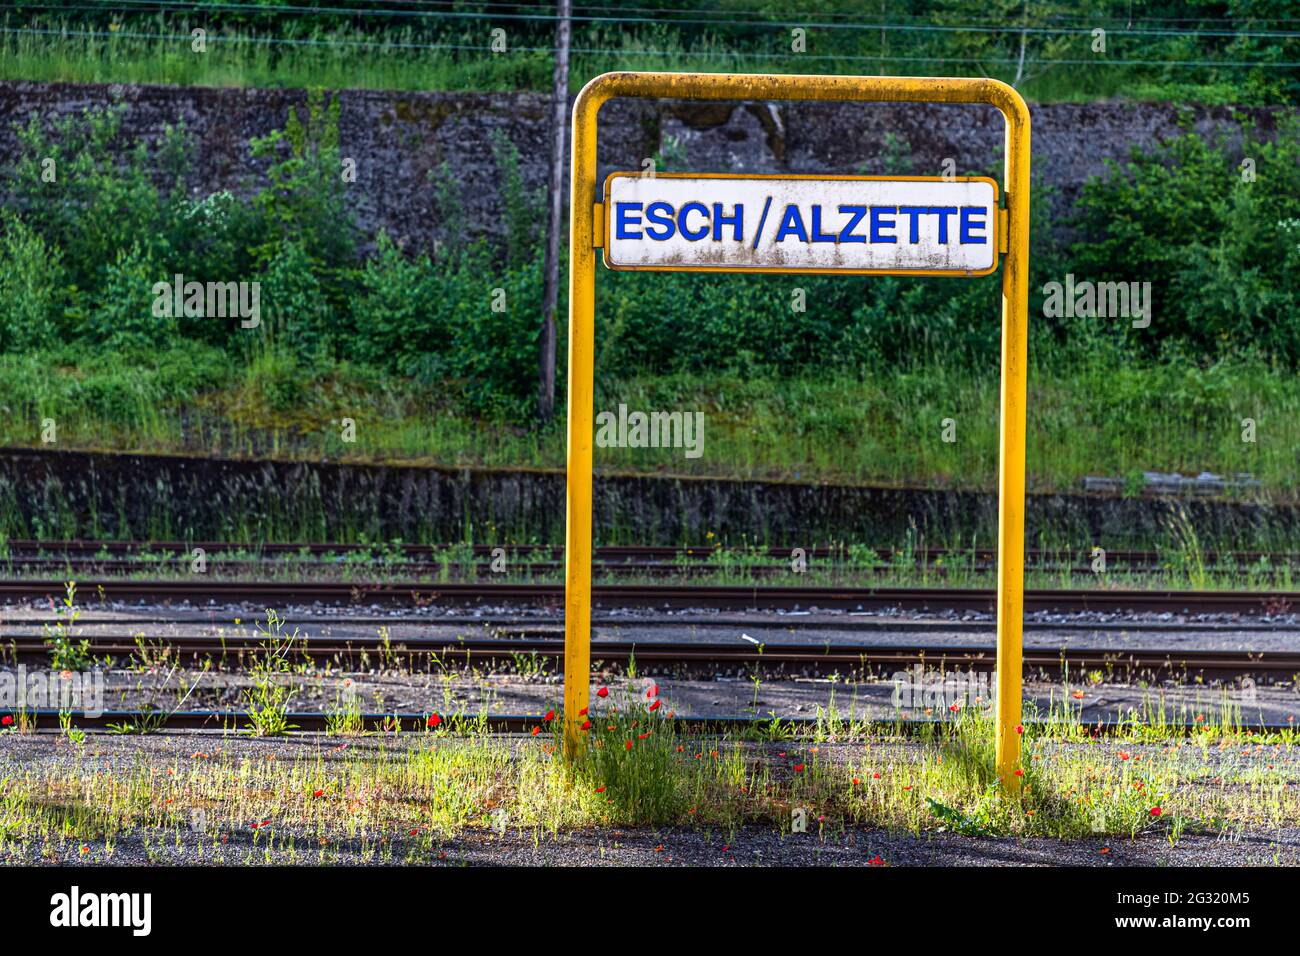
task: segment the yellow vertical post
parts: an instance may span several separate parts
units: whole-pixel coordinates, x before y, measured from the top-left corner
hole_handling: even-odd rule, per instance
[[[602,103],[616,96],[726,100],[768,99],[986,104],[998,108],[1006,121],[1005,191],[1007,210],[1008,238],[1003,277],[997,615],[996,769],[1007,789],[1017,790],[1021,740],[1016,728],[1021,722],[1025,460],[1028,341],[1028,259],[1030,171],[1030,120],[1025,102],[1012,87],[992,79],[615,72],[596,77],[578,94],[573,111],[572,162],[567,484],[565,705],[566,753],[575,753],[581,741],[581,711],[589,705],[590,643],[595,248],[597,187],[597,114]]]
[[[1024,536],[1028,338],[1028,296],[1030,165],[1030,117],[1023,99],[1009,87],[999,105],[1006,118],[1005,179],[1009,249],[1003,265],[1002,310],[997,621],[997,696],[995,708],[996,771],[1005,791],[1019,792],[1021,753],[1022,687],[1022,637],[1024,594]]]
[[[596,188],[596,120],[602,98],[589,86],[580,93],[574,105],[572,125],[572,186],[570,196],[570,272],[568,350],[565,641],[564,690],[565,754],[572,757],[581,745],[581,712],[589,706],[590,680],[590,643],[594,365],[595,226],[594,199]]]

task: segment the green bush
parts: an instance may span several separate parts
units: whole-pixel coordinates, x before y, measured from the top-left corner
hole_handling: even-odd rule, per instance
[[[367,261],[358,275],[358,290],[350,306],[357,327],[349,353],[357,361],[433,384],[444,380],[466,410],[496,419],[527,421],[536,407],[537,355],[541,294],[541,264],[539,258],[515,267],[502,264],[484,244],[452,250],[435,265],[426,256],[408,257],[381,231],[375,256]]]
[[[183,274],[188,279],[222,282],[247,281],[256,277],[259,267],[254,251],[269,242],[266,221],[249,203],[224,190],[206,196],[182,199],[171,208],[169,273],[158,278],[169,281],[174,273]],[[237,346],[248,337],[237,321],[220,321],[182,316],[179,321],[183,335],[217,346]]]
[[[327,350],[330,337],[328,308],[324,298],[322,284],[315,272],[315,263],[300,241],[288,240],[276,244],[264,271],[257,280],[261,283],[260,294],[261,328],[247,330],[250,336],[262,335],[269,347],[291,351],[308,362]]]
[[[0,219],[0,352],[26,351],[51,344],[56,337],[68,295],[61,256],[58,250],[49,248],[42,237],[15,215],[5,214]]]
[[[97,342],[120,348],[161,348],[169,346],[176,337],[179,325],[170,301],[171,293],[154,292],[160,282],[171,283],[162,277],[166,274],[137,242],[128,249],[120,250],[108,266],[97,306],[90,314],[88,323],[90,336]]]
[[[445,280],[441,279],[427,256],[406,257],[382,229],[377,238],[376,254],[365,262],[358,276],[357,289],[349,306],[357,329],[354,344],[356,361],[410,375],[419,374],[428,378],[440,377],[448,368],[448,324],[446,318],[446,302],[442,294]]]
[[[156,143],[141,142],[126,150],[119,108],[58,118],[47,129],[36,119],[17,130],[21,153],[9,182],[9,200],[50,246],[62,250],[69,275],[77,287],[92,295],[104,280],[106,271],[125,249],[137,244],[145,255],[165,263],[174,238],[167,227],[176,219],[169,208],[184,198],[180,180],[189,164],[184,129],[168,127]],[[154,184],[153,174],[174,183],[171,191],[164,196]]]
[[[1300,326],[1296,308],[1300,287],[1295,219],[1300,218],[1300,192],[1295,189],[1296,168],[1300,165],[1300,124],[1293,118],[1282,118],[1274,141],[1259,141],[1248,135],[1242,145],[1208,141],[1190,132],[1151,152],[1135,152],[1127,165],[1112,164],[1109,174],[1087,184],[1079,202],[1080,240],[1073,246],[1071,266],[1081,279],[1152,282],[1152,328],[1129,338],[1133,345],[1150,353],[1169,349],[1199,353],[1207,358],[1262,350],[1294,364],[1300,357]],[[1241,163],[1248,158],[1254,162],[1254,179],[1246,175]]]
[[[337,313],[345,326],[349,323],[345,308],[357,262],[357,244],[338,144],[339,103],[335,97],[326,105],[322,91],[311,90],[305,110],[290,109],[284,128],[249,142],[252,157],[271,160],[266,173],[270,184],[258,192],[253,200],[269,238],[253,251],[262,263],[270,264],[288,244],[296,245],[306,257],[323,299],[321,305]]]
[[[541,270],[537,261],[512,269],[485,269],[476,256],[468,256],[459,262],[443,287],[449,332],[447,365],[468,410],[496,418],[526,423],[534,416],[537,398],[538,340],[542,291]],[[505,306],[501,312],[493,311],[494,301]]]

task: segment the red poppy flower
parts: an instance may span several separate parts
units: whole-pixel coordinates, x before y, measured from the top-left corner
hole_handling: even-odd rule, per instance
[[[554,710],[548,710],[543,719],[545,723],[552,720],[556,717]]]
[[[1019,777],[1023,777],[1024,773],[1023,769],[1018,768],[1014,772],[1014,776]]]
[[[590,720],[586,720],[581,726],[582,730],[586,731],[590,730],[592,725]]]
[[[1017,725],[1015,730],[1018,735],[1023,735],[1024,729],[1023,725]]]
[[[585,716],[589,713],[589,708],[585,707],[579,711],[579,716]]]
[[[418,828],[412,828],[408,831],[410,836],[414,836],[418,835]]]
[[[427,726],[431,729],[438,727],[441,723],[442,719],[440,715],[436,713],[431,713],[427,720]]]
[[[643,740],[647,738],[652,734],[648,731],[638,735],[638,740]]]
[[[540,732],[540,726],[536,726],[532,729],[531,734],[533,736],[537,736]]]
[[[324,794],[324,789],[318,789],[313,792],[313,797],[318,798],[322,797]]]
[[[880,779],[882,775],[878,771],[873,773],[873,779]]]
[[[633,746],[632,740],[627,740],[625,744],[625,749],[630,750]]]
[[[1160,817],[1162,814],[1162,809],[1158,806],[1151,808],[1150,813],[1151,817]]]
[[[602,785],[602,786],[595,788],[595,793],[603,793],[607,789],[607,785]]]
[[[13,715],[6,715],[0,719],[0,725],[5,726],[9,726],[13,724],[14,720]]]
[[[646,696],[648,698],[653,698],[659,695],[659,687],[656,683],[651,686],[647,691]]]
[[[655,699],[648,709],[652,712],[659,708],[661,704],[661,700]]]
[[[597,696],[601,698],[607,697],[609,692],[607,687],[601,686],[597,691]]]
[[[869,865],[874,866],[885,866],[886,864],[882,857],[878,854],[872,858],[868,861]]]
[[[853,779],[852,777],[852,784],[856,786],[860,784],[860,780],[858,777],[854,777]]]
[[[794,764],[793,768],[794,772],[799,773],[803,772],[805,768],[805,763]]]

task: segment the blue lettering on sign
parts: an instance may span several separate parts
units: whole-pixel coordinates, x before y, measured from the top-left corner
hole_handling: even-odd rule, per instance
[[[641,231],[632,232],[631,229],[641,224],[640,213],[642,207],[641,203],[621,202],[616,205],[616,239],[638,239],[642,237]],[[635,219],[629,218],[632,213],[637,214]]]
[[[692,201],[681,205],[677,220],[678,230],[682,237],[690,241],[699,241],[709,234],[710,230],[708,222],[708,208],[699,202]],[[691,229],[688,225],[688,215],[693,212],[698,212],[705,217],[704,224],[697,229]]]
[[[898,209],[899,214],[909,217],[909,243],[914,244],[919,244],[919,224],[920,216],[929,212],[931,208],[920,206],[900,206]]]
[[[974,236],[970,229],[975,228],[983,231],[986,227],[985,217],[986,213],[984,206],[965,206],[961,208],[960,221],[960,236],[959,243],[964,244],[985,244],[988,240],[983,236]],[[979,213],[979,221],[975,223],[975,213]]]
[[[948,217],[957,213],[957,207],[931,207],[930,212],[939,216],[938,237],[939,244],[948,244]]]
[[[891,218],[887,220],[883,218],[885,213],[896,211],[897,207],[873,206],[870,211],[870,227],[871,243],[897,243],[897,238],[892,236],[888,237],[884,236],[879,229],[886,228],[892,229],[895,225],[895,220]]]
[[[790,203],[786,208],[774,242],[781,243],[787,235],[795,235],[806,244],[809,240],[798,206]]]
[[[675,229],[673,214],[673,207],[668,202],[658,201],[649,205],[646,209],[646,220],[653,225],[663,227],[659,230],[647,228],[644,234],[649,238],[658,241],[665,241],[673,236]]]
[[[839,243],[866,243],[867,239],[864,234],[854,234],[855,229],[867,213],[867,207],[863,205],[841,205],[836,209],[841,213],[848,213],[850,217],[849,221],[843,228],[839,236]]]
[[[924,206],[916,205],[876,206],[841,204],[834,207],[839,220],[825,219],[822,203],[808,204],[805,223],[805,210],[797,203],[786,204],[772,242],[781,243],[789,239],[805,243],[866,244],[897,244],[905,224],[908,244],[920,244],[922,229],[933,228],[939,245],[948,245],[951,219],[957,217],[957,240],[960,245],[988,245],[989,208],[981,205],[960,206]],[[661,243],[678,235],[694,243],[709,238],[714,242],[745,242],[744,203],[735,203],[728,212],[722,202],[687,201],[675,208],[672,203],[662,200],[649,203],[622,201],[614,203],[614,238],[621,240],[650,239]],[[753,240],[754,249],[760,244],[771,200],[770,196],[762,211]],[[934,225],[929,227],[927,217],[934,217]]]
[[[837,241],[837,237],[835,233],[827,234],[822,232],[821,227],[821,205],[814,205],[812,208],[812,242],[817,243],[833,243]]]
[[[733,226],[733,242],[743,242],[743,204],[736,203],[733,213],[730,217],[723,216],[722,203],[714,202],[713,207],[713,242],[722,241],[722,225],[729,225]]]

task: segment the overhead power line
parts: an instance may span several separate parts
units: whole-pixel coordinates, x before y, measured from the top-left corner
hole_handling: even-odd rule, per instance
[[[757,59],[767,60],[812,61],[971,63],[1018,63],[1017,57],[925,56],[909,56],[886,54],[831,54],[701,51],[572,47],[572,53],[611,56],[655,56],[675,58],[707,58],[738,61]],[[488,44],[427,43],[391,40],[366,40],[241,36],[226,37],[215,34],[205,34],[206,42],[336,48],[342,46],[388,50],[418,50],[477,51],[493,56],[509,56],[491,51]],[[1194,68],[1298,68],[1300,61],[1232,60],[1177,60],[1121,59],[1098,56],[1094,58],[1026,58],[1025,63],[1035,65],[1151,66]],[[0,35],[39,35],[94,39],[121,39],[164,40],[188,43],[193,40],[191,34],[163,34],[122,31],[78,31],[24,28],[0,28]],[[555,53],[553,46],[511,47],[513,53]]]
[[[919,23],[908,24],[883,21],[838,22],[821,20],[768,20],[719,11],[719,17],[701,17],[699,11],[688,11],[695,16],[666,20],[659,16],[574,14],[572,20],[595,24],[707,26],[729,29],[793,29],[920,33],[960,33],[1059,36],[1089,36],[1099,27],[1111,36],[1180,37],[1231,39],[1300,39],[1300,30],[1216,29],[1181,29],[1091,25],[1087,26],[1043,27],[1014,24],[991,25],[975,23],[953,24]],[[385,8],[358,9],[314,5],[264,6],[239,3],[195,3],[182,0],[118,0],[108,5],[29,5],[33,9],[67,11],[71,10],[104,12],[108,7],[130,12],[151,10],[188,13],[227,12],[263,16],[305,15],[416,20],[474,20],[553,23],[557,17],[553,12],[517,13],[478,11],[389,9]]]

